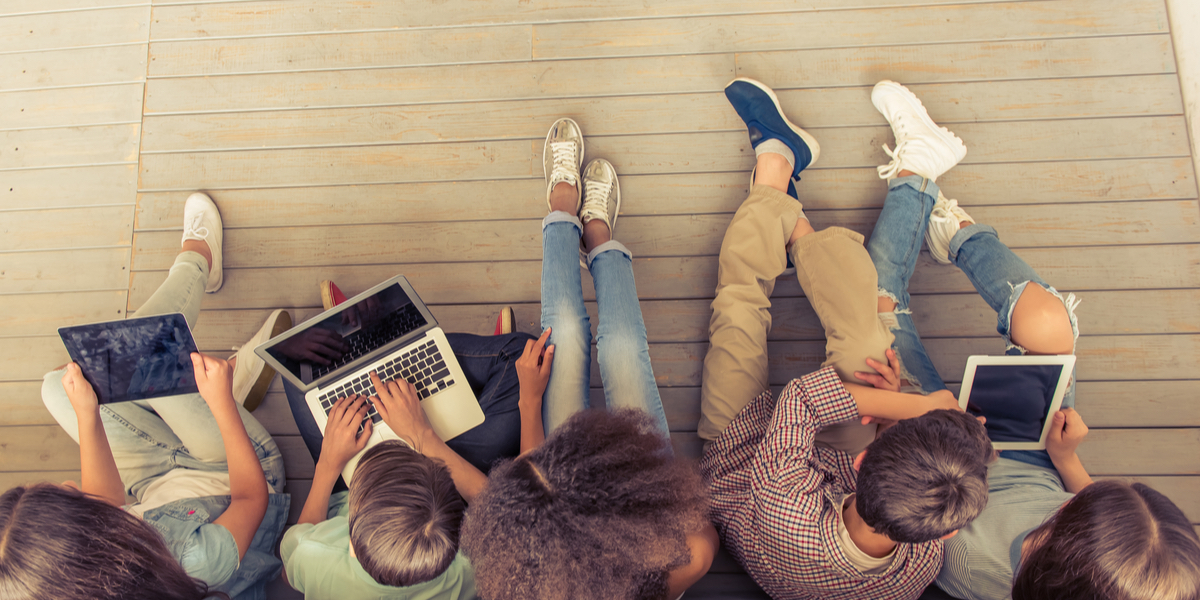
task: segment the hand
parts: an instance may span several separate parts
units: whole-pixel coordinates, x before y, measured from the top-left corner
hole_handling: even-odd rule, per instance
[[[932,393],[926,396],[926,400],[930,403],[929,411],[933,410],[944,409],[963,411],[959,404],[958,400],[953,393],[948,390],[943,389]]]
[[[541,400],[549,380],[554,356],[555,346],[546,344],[552,330],[548,327],[536,341],[532,340],[527,341],[522,355],[516,362],[516,369],[518,374],[520,390],[520,402],[526,404],[527,407],[540,409]]]
[[[355,394],[338,400],[329,411],[319,462],[328,465],[336,472],[340,472],[352,458],[365,447],[373,429],[370,419],[364,420],[370,408],[366,397]],[[359,433],[360,423],[364,429]]]
[[[98,400],[93,388],[83,375],[79,366],[72,362],[66,365],[66,369],[62,378],[62,382],[70,402],[77,415],[92,414],[98,410]]]
[[[1053,416],[1051,426],[1046,440],[1047,450],[1053,460],[1068,458],[1075,454],[1079,445],[1086,436],[1089,430],[1079,413],[1072,408],[1058,410]]]
[[[228,361],[197,353],[191,353],[196,383],[201,396],[211,407],[214,402],[233,402],[232,385],[233,368],[229,365]]]
[[[279,344],[278,349],[285,355],[297,361],[316,364],[324,366],[331,364],[331,360],[340,358],[349,348],[343,341],[342,337],[336,332],[320,328],[312,328]]]
[[[878,373],[856,371],[854,375],[857,379],[869,383],[877,388],[895,392],[899,392],[901,387],[900,370],[900,363],[894,350],[889,348],[885,354],[890,364],[886,365],[872,358],[866,358],[866,364]]]
[[[947,390],[939,390],[926,396],[912,395],[915,404],[913,413],[909,418],[919,416],[933,410],[944,409],[957,410],[962,411],[954,394]],[[864,426],[873,423],[878,424],[877,436],[888,428],[896,424],[896,420],[882,418],[874,416],[863,416],[860,421]]]
[[[370,376],[378,395],[373,401],[376,408],[383,420],[397,435],[405,440],[420,453],[426,439],[436,436],[420,403],[416,390],[412,384],[401,378],[382,383],[377,373],[373,371]]]

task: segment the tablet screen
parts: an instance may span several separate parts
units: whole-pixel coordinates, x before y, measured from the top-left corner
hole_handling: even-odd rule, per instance
[[[984,415],[990,439],[996,442],[1039,442],[1064,365],[978,365],[971,385],[968,409],[975,413]]]
[[[83,374],[93,387],[101,404],[198,393],[190,354],[198,351],[183,315],[177,313],[73,327],[60,328],[59,332],[73,361],[79,364]]]

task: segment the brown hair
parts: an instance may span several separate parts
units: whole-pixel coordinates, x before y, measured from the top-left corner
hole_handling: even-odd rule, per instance
[[[355,554],[365,571],[380,584],[392,586],[409,586],[432,580],[447,569],[457,554],[464,504],[445,465],[416,452],[400,441],[390,440],[376,445],[365,453],[355,470],[349,488],[349,533]]]
[[[895,542],[921,543],[940,538],[968,524],[980,514],[986,505],[988,496],[987,465],[992,460],[993,450],[984,426],[972,416],[962,411],[936,410],[916,418],[903,420],[883,432],[867,449],[857,479],[856,508],[866,524]]]
[[[691,561],[685,535],[700,530],[707,521],[707,490],[693,466],[671,456],[669,440],[658,431],[645,413],[629,409],[615,412],[592,410],[578,413],[557,428],[541,447],[520,457],[494,465],[487,487],[469,508],[464,524],[463,549],[474,565],[480,596],[493,600],[525,598],[578,600],[664,598],[668,572]]]
[[[204,582],[190,577],[172,555],[161,536],[148,524],[112,505],[74,489],[44,483],[25,487],[16,487],[0,495],[0,598],[42,600],[197,600],[214,596],[228,599],[226,594],[210,591]]]
[[[1155,600],[1194,600],[1200,597],[1200,540],[1188,519],[1176,505],[1163,495],[1143,484],[1109,480],[1090,484],[1028,536],[1033,546],[1015,574],[1012,595],[1014,600],[1062,599]]]

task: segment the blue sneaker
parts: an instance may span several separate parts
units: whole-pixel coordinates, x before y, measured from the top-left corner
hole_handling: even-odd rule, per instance
[[[792,150],[795,158],[795,166],[791,178],[796,179],[798,174],[817,160],[820,151],[819,144],[811,135],[788,120],[784,115],[776,96],[772,90],[760,82],[747,78],[736,78],[725,87],[725,95],[747,126],[752,146],[756,147],[768,139],[778,139]]]

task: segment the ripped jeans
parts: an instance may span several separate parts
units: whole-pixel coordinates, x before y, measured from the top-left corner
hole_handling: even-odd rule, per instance
[[[893,313],[879,315],[896,336],[893,346],[901,361],[902,375],[926,394],[947,388],[922,344],[909,308],[910,298],[908,289],[932,209],[938,195],[937,185],[918,176],[892,179],[882,213],[866,246],[877,271],[880,295],[893,299],[898,305]],[[994,228],[980,223],[959,230],[950,241],[950,258],[967,276],[977,291],[997,314],[997,331],[1006,342],[1006,355],[1025,355],[1026,350],[1013,342],[1010,336],[1014,308],[1030,282],[1038,285],[1063,301],[1068,313],[1074,338],[1078,339],[1078,325],[1074,309],[1078,303],[1072,294],[1064,297],[1042,280],[1034,270],[1000,241]],[[1062,403],[1063,408],[1074,406],[1075,385],[1073,380]],[[1021,460],[1019,452],[1006,452],[1004,456]],[[1041,457],[1027,462],[1045,465]]]

